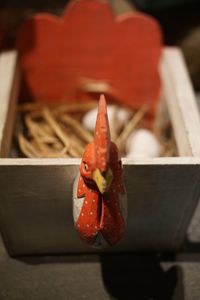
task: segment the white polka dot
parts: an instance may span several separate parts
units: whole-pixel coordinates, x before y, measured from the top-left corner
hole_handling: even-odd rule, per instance
[[[80,224],[78,224],[77,227],[80,227]]]
[[[93,215],[93,212],[91,210],[90,215]]]
[[[94,202],[97,200],[93,199],[93,203]]]
[[[81,216],[84,216],[84,213],[81,213]]]
[[[89,202],[86,200],[85,203],[86,204]]]
[[[87,224],[86,223],[86,227],[89,227],[91,225]]]
[[[96,229],[99,227],[95,226],[95,230]]]

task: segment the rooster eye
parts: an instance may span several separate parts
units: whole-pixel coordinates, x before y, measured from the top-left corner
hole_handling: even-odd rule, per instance
[[[88,164],[86,163],[84,163],[84,167],[85,171],[88,171],[89,169]]]

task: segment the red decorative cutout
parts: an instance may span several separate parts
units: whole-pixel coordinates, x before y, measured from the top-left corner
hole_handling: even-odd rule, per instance
[[[47,14],[39,14],[24,23],[19,32],[17,40],[17,46],[19,50],[21,63],[23,68],[26,86],[33,99],[49,102],[55,101],[76,100],[77,93],[79,89],[81,80],[87,78],[95,80],[106,81],[111,88],[110,93],[115,99],[133,107],[137,107],[144,103],[153,103],[158,99],[160,83],[158,72],[158,65],[161,49],[161,35],[159,27],[156,21],[150,17],[140,13],[130,13],[115,18],[108,3],[100,0],[79,0],[69,4],[62,18]]]

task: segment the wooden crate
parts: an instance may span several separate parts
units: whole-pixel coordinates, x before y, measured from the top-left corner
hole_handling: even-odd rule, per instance
[[[200,120],[194,94],[181,52],[176,48],[164,48],[160,65],[165,113],[169,112],[180,157],[169,158],[137,159],[123,159],[125,182],[128,194],[128,226],[125,237],[116,247],[107,249],[105,251],[132,251],[136,250],[153,251],[169,251],[178,249],[183,241],[190,221],[198,200],[200,189],[199,181],[200,171]],[[84,244],[79,238],[73,226],[72,211],[72,186],[80,164],[80,159],[20,159],[8,158],[10,149],[15,116],[15,110],[20,82],[20,70],[17,60],[17,52],[12,51],[0,53],[0,143],[1,147],[0,172],[0,226],[3,237],[10,255],[94,252],[98,251]]]

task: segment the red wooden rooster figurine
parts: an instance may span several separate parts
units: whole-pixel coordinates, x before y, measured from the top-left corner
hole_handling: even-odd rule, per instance
[[[73,213],[75,226],[81,238],[88,243],[94,246],[115,245],[122,237],[126,226],[127,205],[126,192],[122,180],[122,164],[117,147],[110,139],[110,135],[106,104],[103,94],[100,98],[94,138],[94,141],[87,145],[81,161],[80,174],[75,181],[73,193]]]

